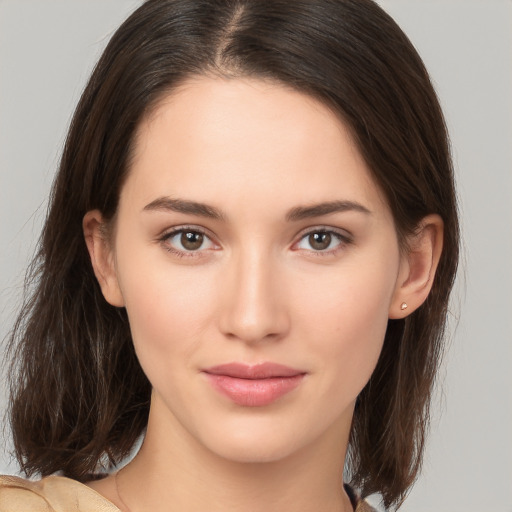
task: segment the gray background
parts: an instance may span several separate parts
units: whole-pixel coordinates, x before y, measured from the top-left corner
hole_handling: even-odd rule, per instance
[[[407,33],[428,65],[445,110],[453,143],[463,225],[464,251],[461,269],[452,303],[451,341],[434,407],[434,419],[422,476],[402,509],[406,512],[479,512],[483,510],[512,511],[512,384],[511,380],[512,346],[512,70],[512,0],[383,0],[379,1]],[[4,337],[19,303],[24,269],[35,246],[46,207],[46,199],[73,108],[96,59],[115,28],[139,2],[135,0],[0,0],[0,339]],[[17,471],[8,454],[8,432],[0,450],[0,474]],[[5,381],[0,381],[0,410],[5,410]]]

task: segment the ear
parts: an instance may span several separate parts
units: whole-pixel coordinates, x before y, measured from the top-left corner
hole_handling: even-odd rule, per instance
[[[111,240],[108,239],[105,228],[106,224],[100,211],[98,210],[93,210],[86,213],[83,219],[83,230],[86,243],[95,275],[98,281],[105,299],[110,304],[117,307],[124,307],[124,301],[118,281],[115,265],[115,260]]]
[[[389,310],[389,319],[399,319],[407,316],[423,304],[431,290],[435,275],[442,251],[443,241],[443,221],[439,215],[431,214],[422,219],[414,233],[407,240],[407,248],[401,262],[396,286]]]

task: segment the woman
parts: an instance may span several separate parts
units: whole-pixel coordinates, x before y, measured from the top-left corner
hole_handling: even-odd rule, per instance
[[[403,33],[377,5],[368,0],[264,1],[148,0],[118,29],[97,65],[72,121],[32,277],[36,285],[13,331],[11,421],[16,451],[23,471],[46,478],[34,483],[11,477],[0,479],[0,510],[73,510],[236,510],[345,511],[369,507],[355,494],[380,492],[387,507],[399,506],[420,469],[431,388],[440,355],[446,311],[458,256],[458,227],[451,163],[443,117],[423,63]],[[143,435],[142,448],[123,470],[104,474],[124,459]]]

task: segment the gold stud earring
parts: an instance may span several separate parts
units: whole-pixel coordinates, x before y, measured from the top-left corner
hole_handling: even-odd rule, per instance
[[[406,302],[403,302],[400,307],[401,310],[403,310],[407,309],[408,306]]]

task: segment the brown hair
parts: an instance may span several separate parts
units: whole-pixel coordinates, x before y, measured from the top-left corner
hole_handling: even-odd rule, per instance
[[[350,477],[366,493],[381,492],[387,506],[399,504],[419,472],[428,420],[430,396],[440,357],[448,300],[458,261],[458,221],[449,146],[442,113],[427,73],[415,49],[393,20],[370,0],[149,0],[133,13],[115,33],[97,65],[76,109],[52,192],[49,211],[39,247],[28,278],[31,291],[11,335],[11,397],[10,414],[16,454],[24,471],[30,475],[36,472],[46,475],[58,471],[81,481],[101,465],[115,464],[128,453],[147,423],[151,387],[134,354],[126,312],[106,304],[94,276],[82,234],[82,218],[87,211],[98,208],[108,220],[114,217],[123,180],[128,170],[135,129],[158,100],[190,76],[208,73],[226,77],[249,76],[273,80],[309,94],[333,108],[351,129],[360,150],[389,203],[400,239],[413,232],[424,215],[437,212],[444,220],[444,248],[430,296],[422,306],[404,320],[390,320],[378,366],[356,404],[348,461]]]

